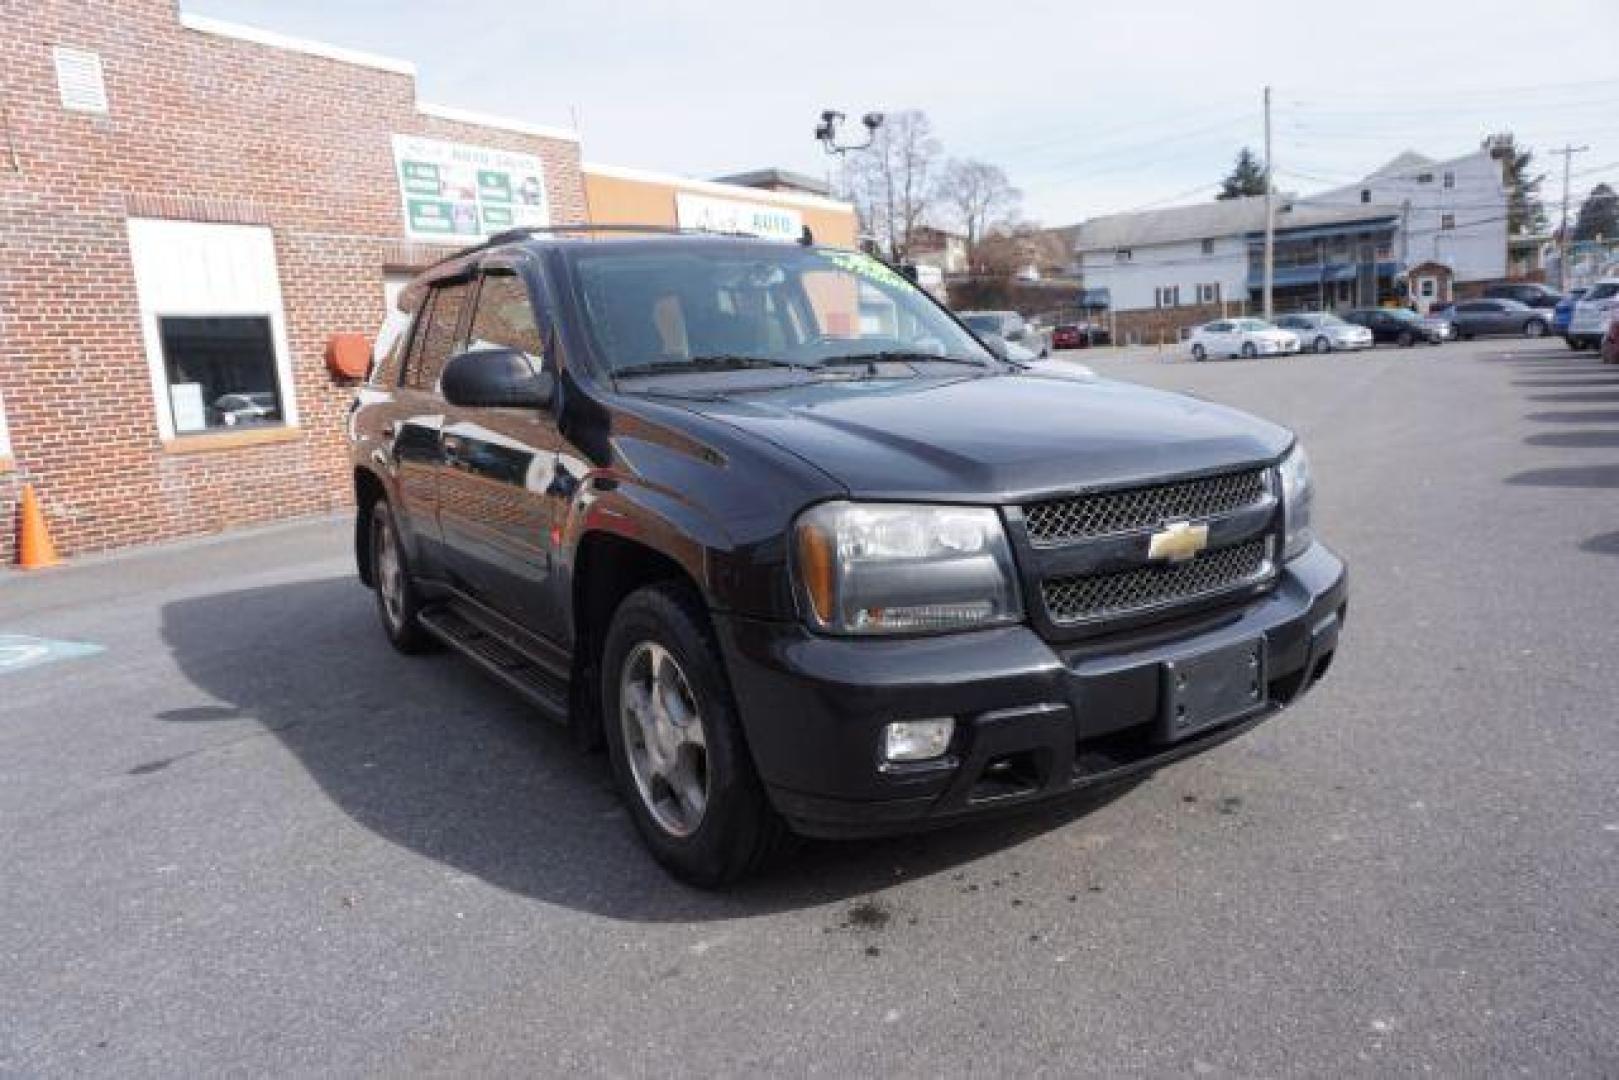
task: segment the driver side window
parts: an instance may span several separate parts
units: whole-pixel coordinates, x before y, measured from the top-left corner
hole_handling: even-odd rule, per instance
[[[483,274],[465,350],[472,351],[499,348],[517,349],[528,355],[538,370],[544,363],[544,346],[525,282],[513,269],[488,269]]]

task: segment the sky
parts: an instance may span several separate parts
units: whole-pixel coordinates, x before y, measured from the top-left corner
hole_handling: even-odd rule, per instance
[[[1338,7],[1229,0],[1134,0],[1127,2],[809,0],[795,4],[605,0],[445,4],[426,0],[180,0],[185,11],[414,61],[420,99],[580,130],[585,159],[704,178],[773,165],[827,178],[830,161],[812,135],[820,112],[925,111],[947,156],[978,158],[1001,166],[1023,194],[1023,217],[1053,227],[1112,212],[1208,199],[1242,146],[1263,147],[1262,87],[1273,86],[1273,156],[1279,188],[1302,194],[1354,181],[1407,148],[1441,160],[1475,150],[1486,133],[1510,129],[1550,175],[1542,191],[1553,205],[1560,199],[1562,159],[1547,152],[1568,143],[1590,147],[1572,159],[1574,199],[1600,180],[1619,184],[1619,4],[1614,0],[1364,0]]]

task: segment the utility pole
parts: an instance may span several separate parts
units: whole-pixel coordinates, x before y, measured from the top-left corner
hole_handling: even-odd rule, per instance
[[[1268,322],[1273,316],[1274,244],[1274,207],[1271,114],[1271,86],[1265,85],[1263,94],[1264,110],[1264,143],[1265,165],[1264,175],[1265,193],[1264,273],[1263,280],[1263,316]]]
[[[1568,143],[1564,148],[1551,150],[1552,154],[1564,156],[1562,208],[1559,235],[1559,290],[1566,292],[1568,272],[1569,230],[1568,216],[1570,196],[1570,167],[1572,156],[1577,153],[1589,151],[1589,145],[1574,146]]]

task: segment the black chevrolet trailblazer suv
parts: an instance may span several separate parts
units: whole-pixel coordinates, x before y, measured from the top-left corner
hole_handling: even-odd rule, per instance
[[[1236,736],[1296,699],[1328,669],[1346,612],[1345,566],[1312,535],[1310,467],[1289,431],[1225,407],[1047,365],[1012,364],[886,263],[857,252],[747,238],[576,229],[505,234],[428,269],[401,294],[407,325],[358,393],[350,418],[359,576],[375,589],[384,632],[405,653],[449,645],[607,752],[635,825],[656,858],[681,879],[714,886],[749,872],[784,834],[867,835],[939,825],[1137,776]]]

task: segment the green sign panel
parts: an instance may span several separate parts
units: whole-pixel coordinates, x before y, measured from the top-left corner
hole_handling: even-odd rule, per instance
[[[542,161],[535,155],[408,136],[393,136],[393,149],[407,236],[413,239],[473,241],[505,229],[528,226],[544,227],[549,221]]]

